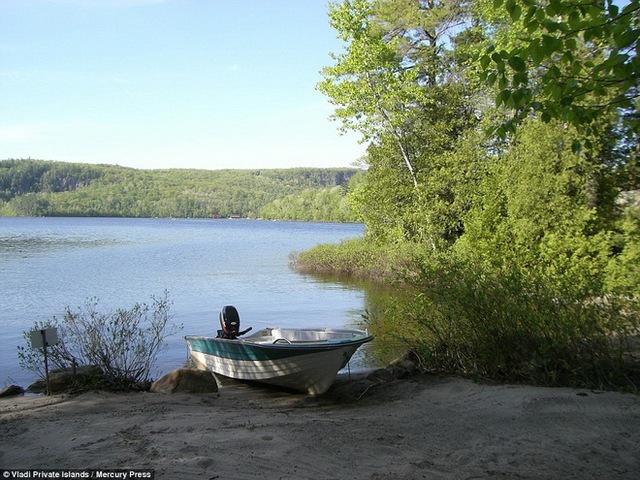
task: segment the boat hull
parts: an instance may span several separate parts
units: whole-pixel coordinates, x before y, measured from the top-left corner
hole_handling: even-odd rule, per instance
[[[344,367],[358,348],[373,338],[365,332],[354,330],[293,330],[266,329],[245,339],[232,340],[219,338],[189,336],[185,337],[189,348],[191,358],[199,365],[218,374],[236,379],[261,382],[291,389],[314,395],[320,395],[328,390],[333,382],[338,371]]]

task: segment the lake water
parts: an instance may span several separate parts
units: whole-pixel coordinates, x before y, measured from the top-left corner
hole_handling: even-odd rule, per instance
[[[214,335],[219,326],[218,313],[224,305],[235,305],[241,315],[241,327],[261,328],[269,326],[330,327],[358,326],[365,307],[365,294],[361,288],[300,274],[289,267],[289,255],[293,252],[306,250],[320,243],[336,243],[344,239],[362,236],[364,229],[360,224],[345,224],[232,220],[86,218],[0,218],[0,384],[16,383],[25,386],[34,381],[34,374],[20,369],[17,356],[17,345],[26,345],[21,332],[31,329],[35,321],[63,315],[66,305],[75,309],[85,305],[87,298],[96,297],[99,301],[98,310],[105,313],[117,308],[128,308],[137,302],[151,303],[151,295],[161,296],[166,289],[173,304],[171,308],[174,323],[185,325],[181,333],[169,338],[168,349],[159,355],[156,374],[182,366],[187,357],[184,334]],[[364,361],[361,354],[351,362],[355,368]]]

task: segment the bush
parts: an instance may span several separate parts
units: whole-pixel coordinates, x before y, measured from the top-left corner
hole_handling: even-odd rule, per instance
[[[620,238],[621,252],[616,256],[611,259],[607,269],[607,288],[616,294],[640,297],[640,207],[633,207],[627,209],[623,218]]]
[[[638,333],[640,306],[636,300],[614,297],[594,299],[581,297],[576,291],[551,289],[548,283],[516,268],[498,273],[472,265],[457,263],[450,258],[425,264],[412,300],[395,304],[395,312],[387,312],[392,318],[402,318],[408,345],[418,353],[428,368],[438,371],[471,374],[498,380],[545,385],[638,390],[638,373],[630,344]]]
[[[130,389],[141,383],[149,381],[151,372],[158,355],[166,345],[166,337],[178,332],[182,327],[171,323],[170,308],[171,304],[166,291],[161,298],[152,297],[152,304],[137,303],[128,309],[117,309],[110,313],[102,313],[98,311],[98,299],[88,299],[84,307],[74,311],[66,307],[64,315],[61,319],[54,317],[46,322],[36,322],[34,329],[54,327],[58,330],[59,344],[47,349],[49,363],[51,368],[68,369],[84,366],[96,366],[101,370],[107,387],[117,389]],[[44,376],[42,350],[29,347],[18,346],[19,363],[22,368]],[[24,332],[25,341],[29,339],[29,332]]]

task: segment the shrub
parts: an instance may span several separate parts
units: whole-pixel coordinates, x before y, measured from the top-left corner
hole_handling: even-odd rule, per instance
[[[621,252],[616,256],[611,259],[606,271],[607,275],[607,286],[610,291],[623,295],[634,295],[640,298],[640,207],[633,207],[627,209],[623,218],[620,238]]]
[[[388,317],[402,319],[402,331],[397,334],[420,356],[427,368],[438,371],[476,375],[496,380],[544,385],[638,390],[638,365],[633,360],[632,342],[638,333],[640,306],[637,301],[621,297],[583,298],[575,291],[554,289],[546,282],[516,268],[498,273],[469,264],[462,265],[448,258],[425,264],[411,299],[393,304],[392,311],[385,312]]]
[[[171,303],[166,292],[159,298],[152,296],[152,304],[137,303],[128,309],[119,308],[109,313],[98,312],[98,301],[95,297],[88,300],[83,308],[73,310],[67,307],[61,320],[54,316],[51,320],[44,322],[35,322],[34,329],[54,327],[58,330],[59,344],[47,349],[49,363],[52,368],[67,369],[79,366],[97,366],[102,371],[107,387],[118,389],[128,389],[148,380],[158,355],[166,345],[166,337],[178,332],[182,327],[171,323],[170,307]],[[22,346],[18,346],[18,354],[21,367],[43,376],[43,354],[41,350]],[[29,332],[24,332],[24,337],[28,340]]]

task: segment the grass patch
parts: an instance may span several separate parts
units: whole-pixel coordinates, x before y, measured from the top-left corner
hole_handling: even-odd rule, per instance
[[[344,241],[338,244],[322,244],[304,252],[295,253],[290,256],[290,265],[302,273],[313,274],[328,274],[357,279],[372,279],[379,283],[395,281],[407,275],[414,267],[413,257],[418,248],[416,245],[408,244],[399,245],[393,248],[368,242],[366,238],[357,238]]]

